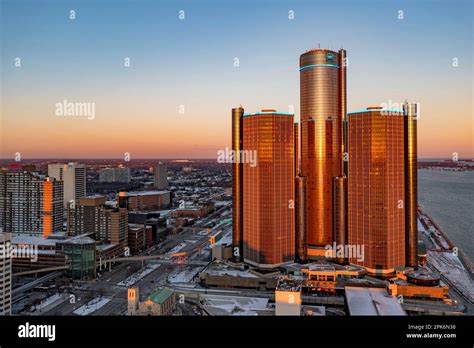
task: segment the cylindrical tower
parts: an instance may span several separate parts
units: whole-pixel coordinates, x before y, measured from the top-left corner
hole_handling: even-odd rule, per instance
[[[341,77],[346,75],[340,73],[341,56],[345,56],[345,51],[340,55],[336,52],[326,49],[313,49],[301,55],[300,60],[301,144],[301,175],[307,177],[307,241],[309,246],[319,247],[333,243],[333,237],[332,210],[333,212],[332,189],[333,177],[340,177],[342,170],[342,115],[345,111],[341,105],[345,97],[345,83],[340,82]],[[308,127],[310,122],[314,122],[311,134]],[[344,88],[344,96],[341,96],[340,88]]]
[[[232,201],[233,205],[232,216],[232,231],[233,253],[233,258],[237,261],[242,261],[243,249],[243,186],[243,179],[242,165],[240,159],[243,144],[242,133],[242,118],[245,110],[241,107],[232,109],[232,148],[234,156],[232,162]]]
[[[404,138],[405,160],[405,225],[406,233],[405,237],[406,249],[406,265],[412,267],[417,268],[418,264],[418,238],[417,215],[417,114],[417,104],[411,103],[406,103],[403,105],[404,119]]]

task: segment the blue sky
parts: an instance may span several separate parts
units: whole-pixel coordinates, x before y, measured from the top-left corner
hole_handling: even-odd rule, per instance
[[[249,113],[270,106],[286,112],[291,104],[299,114],[299,85],[298,58],[303,51],[319,46],[335,49],[346,48],[349,57],[348,86],[349,111],[390,101],[401,102],[407,99],[420,102],[422,109],[419,131],[420,155],[428,157],[449,156],[453,151],[473,157],[472,74],[472,1],[449,0],[310,1],[208,1],[204,0],[186,1],[49,1],[1,0],[1,20],[2,128],[5,135],[0,155],[7,158],[16,148],[28,157],[69,156],[109,157],[127,150],[117,149],[114,145],[126,140],[138,157],[212,157],[216,150],[230,144],[229,108],[242,104]],[[51,114],[51,104],[63,100],[91,100],[97,103],[98,120],[93,122],[56,120]],[[81,152],[80,145],[89,139],[79,131],[101,138],[105,146]],[[37,138],[26,138],[36,146],[22,143],[17,135],[23,127],[39,130]],[[64,137],[64,133],[69,133],[62,149],[45,144],[48,139]],[[131,68],[123,68],[123,57],[131,57]],[[22,57],[22,68],[16,68],[13,64],[15,57]],[[76,19],[72,22],[67,15],[70,9],[76,10]],[[136,142],[144,127],[147,141]],[[186,112],[183,116],[176,112],[179,105],[185,105]],[[185,20],[178,20],[179,10],[185,10]],[[452,58],[458,57],[459,66],[453,69]],[[236,56],[240,60],[239,68],[232,65]],[[294,11],[294,20],[287,19],[289,10]],[[403,10],[404,19],[398,19],[398,10]]]

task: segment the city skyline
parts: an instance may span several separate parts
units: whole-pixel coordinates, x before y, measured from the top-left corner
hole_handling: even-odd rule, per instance
[[[197,159],[216,158],[218,150],[231,146],[231,131],[227,116],[230,108],[240,101],[249,113],[271,107],[283,112],[293,111],[297,120],[300,116],[298,58],[300,53],[318,46],[348,50],[348,113],[378,104],[403,103],[408,95],[421,105],[418,130],[419,158],[451,158],[456,151],[460,159],[472,157],[472,67],[472,39],[470,13],[472,6],[468,1],[457,1],[458,7],[441,2],[429,7],[403,0],[397,3],[365,1],[356,5],[345,1],[341,6],[348,10],[342,19],[337,16],[337,7],[319,2],[279,2],[268,8],[265,2],[231,2],[218,7],[214,1],[203,1],[199,7],[187,1],[175,4],[142,1],[143,6],[134,6],[126,2],[118,2],[111,6],[72,1],[60,6],[46,1],[41,7],[33,2],[3,1],[2,6],[2,134],[0,158],[13,158],[18,151],[22,158],[122,158],[127,151],[132,159],[150,158],[175,159],[182,158]],[[55,116],[55,105],[64,101],[95,103],[96,113],[94,119]],[[262,17],[274,25],[257,27],[250,24]],[[71,9],[76,11],[76,19],[70,20],[68,16]],[[15,67],[16,57],[21,57],[21,67]],[[124,60],[130,57],[130,67],[124,67]],[[127,27],[121,26],[125,21],[135,23]],[[402,19],[398,19],[400,9],[404,10]],[[457,58],[458,66],[453,66],[453,58]],[[359,20],[368,25],[357,26]],[[94,33],[94,40],[90,39],[88,33]],[[110,15],[105,19],[102,9]],[[185,19],[179,19],[181,9]]]

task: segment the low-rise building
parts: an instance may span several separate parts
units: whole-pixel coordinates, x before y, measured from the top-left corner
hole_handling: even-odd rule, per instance
[[[398,272],[397,277],[389,280],[387,287],[388,291],[391,295],[412,298],[445,300],[449,298],[449,286],[441,282],[440,276],[426,270],[421,270],[419,271],[412,271]]]
[[[302,302],[301,291],[301,282],[298,280],[292,279],[288,277],[281,277],[278,282],[275,292],[275,315],[282,315],[301,316],[301,306]]]
[[[176,303],[175,294],[172,290],[165,288],[153,291],[143,302],[139,301],[139,292],[138,287],[133,287],[128,290],[128,315],[155,316],[171,315],[176,309]]]

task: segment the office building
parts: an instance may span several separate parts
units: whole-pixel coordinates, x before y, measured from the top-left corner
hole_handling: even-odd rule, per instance
[[[74,279],[82,279],[95,278],[96,274],[96,241],[91,238],[81,235],[56,243],[58,245],[57,249],[62,251],[69,263],[70,267],[65,270],[66,275]]]
[[[418,117],[417,104],[409,103],[403,104],[404,122],[404,139],[405,161],[405,218],[406,234],[405,238],[406,244],[406,266],[418,268],[418,233],[417,210],[418,195],[417,194],[417,119]]]
[[[342,49],[338,52],[318,48],[306,52],[300,56],[300,92],[301,114],[301,176],[306,178],[306,219],[304,229],[306,237],[308,256],[319,256],[324,255],[323,247],[333,242],[335,232],[334,223],[343,225],[337,227],[338,233],[345,233],[344,221],[339,220],[345,216],[344,211],[334,213],[334,209],[345,209],[344,203],[335,203],[334,199],[343,197],[343,194],[334,194],[335,190],[345,189],[339,181],[334,188],[334,178],[345,178],[344,156],[345,146],[343,123],[346,117],[346,52]]]
[[[154,168],[154,187],[159,190],[167,190],[169,187],[168,179],[167,177],[168,173],[166,165],[160,162]]]
[[[295,198],[294,157],[294,134],[293,115],[279,112],[270,109],[255,113],[243,115],[243,146],[241,159],[243,179],[243,253],[244,261],[255,266],[263,268],[272,268],[294,260],[295,256],[295,215],[294,202]]]
[[[243,181],[243,174],[242,170],[243,166],[240,162],[240,155],[243,148],[242,129],[242,118],[245,110],[241,107],[232,109],[232,150],[234,155],[231,162],[232,166],[232,232],[233,256],[236,261],[242,261],[243,251]]]
[[[6,169],[0,170],[0,227],[2,227],[4,232],[13,233],[43,234],[45,236],[55,232],[62,231],[63,213],[63,182],[53,178],[41,176],[36,173],[26,171],[20,166],[8,166]]]
[[[397,268],[405,266],[405,211],[406,207],[405,196],[405,163],[404,140],[404,117],[402,112],[390,110],[384,110],[380,107],[373,107],[360,111],[348,113],[348,148],[349,154],[348,177],[348,243],[351,245],[364,246],[364,260],[352,255],[349,262],[365,267],[369,273],[381,275],[394,273]]]
[[[10,315],[11,313],[12,302],[11,301],[12,279],[12,265],[11,258],[8,251],[11,241],[11,234],[2,232],[0,227],[0,316]]]
[[[80,198],[86,196],[86,164],[73,163],[63,164],[58,163],[56,164],[48,164],[48,176],[53,177],[64,182],[64,208],[67,208],[69,202],[78,200]]]

